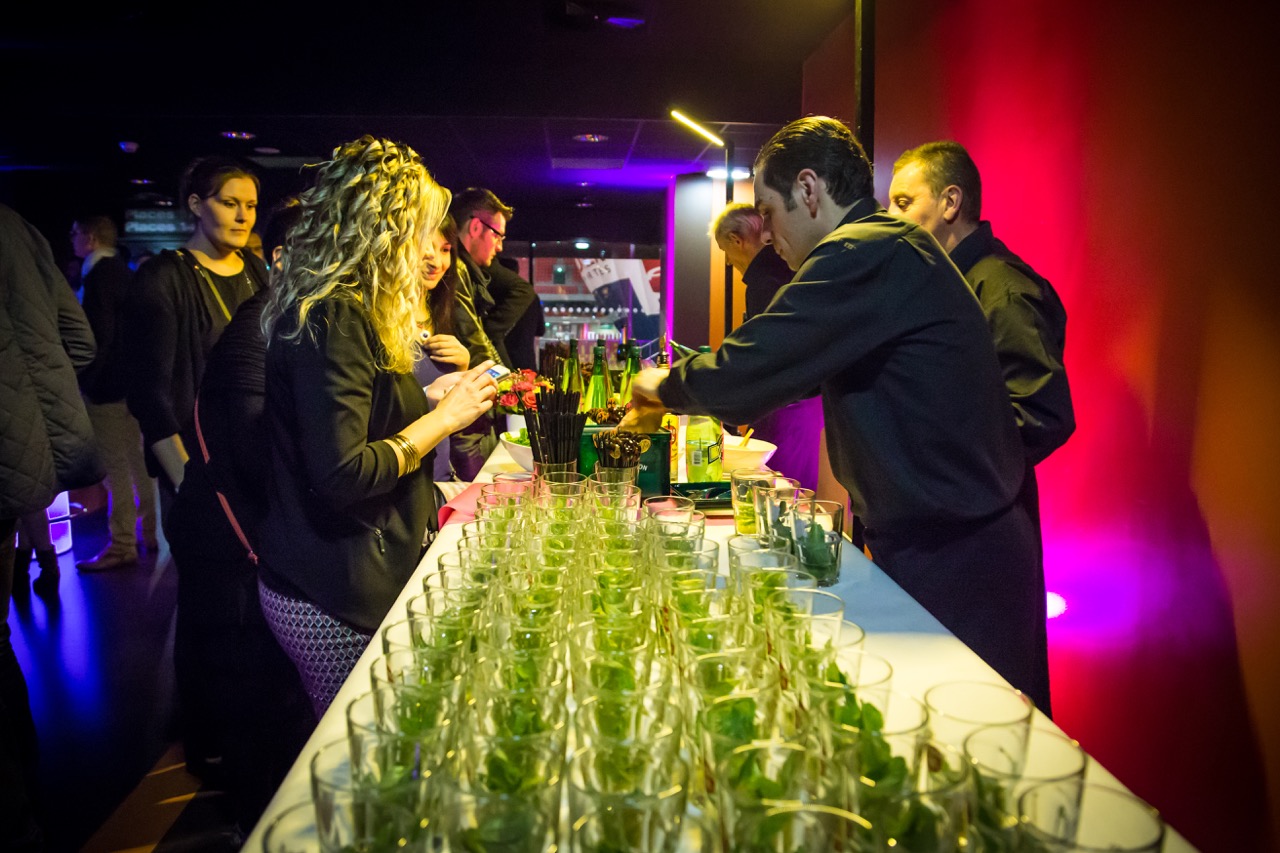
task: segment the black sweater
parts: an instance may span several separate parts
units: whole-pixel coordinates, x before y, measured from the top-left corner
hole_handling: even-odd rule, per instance
[[[384,440],[428,412],[427,398],[412,373],[396,374],[376,367],[380,346],[364,308],[352,298],[336,297],[316,305],[299,340],[283,341],[278,334],[295,326],[293,318],[285,317],[268,347],[265,415],[272,454],[267,513],[262,529],[263,582],[280,593],[309,600],[333,616],[371,633],[378,627],[418,563],[427,526],[436,509],[429,460],[415,473],[400,478],[395,454]]]
[[[129,386],[127,399],[130,411],[138,419],[147,451],[148,471],[155,477],[163,472],[149,449],[156,441],[172,435],[180,435],[189,454],[196,448],[192,417],[196,393],[202,380],[208,355],[239,305],[268,282],[264,264],[256,256],[242,251],[245,275],[235,277],[235,292],[218,292],[222,304],[216,299],[193,256],[187,251],[165,251],[138,268],[126,305],[125,326],[118,332],[128,339]]]

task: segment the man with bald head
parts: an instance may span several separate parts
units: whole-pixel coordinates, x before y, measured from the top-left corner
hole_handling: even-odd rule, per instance
[[[744,322],[767,311],[777,291],[792,279],[792,271],[765,240],[763,220],[753,204],[733,203],[724,207],[711,224],[712,237],[732,267],[741,275],[745,288]],[[821,400],[816,394],[763,414],[751,422],[752,437],[775,444],[777,449],[768,461],[769,467],[801,482],[804,487],[817,490],[819,477],[819,443],[823,427]],[[738,428],[745,433],[746,426]]]

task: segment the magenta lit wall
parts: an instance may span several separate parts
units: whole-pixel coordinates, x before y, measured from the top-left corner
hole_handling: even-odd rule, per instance
[[[1278,225],[1277,113],[1268,83],[1278,71],[1265,22],[1222,7],[1144,2],[1025,3],[1018,0],[895,0],[877,4],[876,168],[878,196],[883,204],[893,161],[904,149],[932,139],[953,138],[968,146],[984,175],[985,214],[1002,238],[1057,286],[1069,313],[1067,360],[1079,422],[1078,434],[1040,469],[1048,586],[1066,600],[1067,611],[1049,623],[1056,720],[1202,850],[1270,850],[1280,801],[1280,673],[1273,656],[1280,645],[1280,293],[1272,250]],[[848,112],[852,74],[830,74],[830,68],[852,60],[852,27],[837,32],[806,67],[804,112]]]

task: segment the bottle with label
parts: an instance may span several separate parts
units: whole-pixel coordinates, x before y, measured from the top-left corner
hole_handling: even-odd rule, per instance
[[[716,418],[708,416],[690,416],[686,430],[686,464],[689,482],[710,482],[722,480],[722,471],[723,427]],[[708,346],[704,345],[697,348],[699,353],[709,353],[713,350]]]
[[[708,482],[719,481],[722,477],[721,453],[722,449],[722,429],[720,424],[714,417],[699,415],[690,416],[686,431],[686,469],[689,482]]]
[[[612,395],[610,376],[606,363],[606,345],[603,337],[597,339],[593,352],[593,361],[592,368],[586,391],[586,410],[605,409]]]
[[[679,442],[680,430],[680,418],[676,415],[667,411],[663,416],[661,422],[661,429],[670,433],[669,461],[672,481],[676,480],[680,455],[680,446]],[[660,338],[659,345],[655,358],[655,367],[659,369],[669,369],[670,365],[667,346],[667,339],[665,333]]]

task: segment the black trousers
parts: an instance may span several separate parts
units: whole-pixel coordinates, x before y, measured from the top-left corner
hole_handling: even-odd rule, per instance
[[[1012,685],[1027,694],[1047,716],[1050,712],[1044,573],[1038,523],[1031,515],[1023,498],[992,517],[960,525],[922,524],[907,530],[883,531],[869,526],[865,532],[873,560],[889,576]]]
[[[174,653],[182,735],[188,766],[208,783],[226,789],[235,803],[238,822],[247,829],[256,822],[315,726],[315,716],[295,668],[276,641],[265,620],[257,593],[257,569],[246,557],[206,479],[192,466],[165,526],[178,576],[178,598]]]
[[[13,578],[16,518],[0,518],[0,593],[5,597],[0,609],[0,849],[8,851],[35,851],[44,849],[43,834],[37,818],[38,783],[37,736],[25,680],[12,646],[8,624],[10,590]]]

